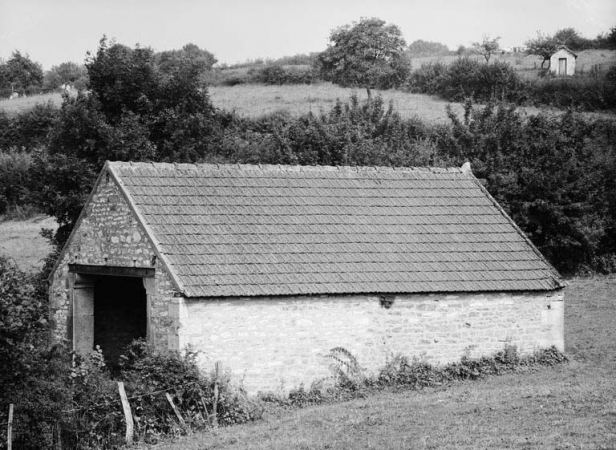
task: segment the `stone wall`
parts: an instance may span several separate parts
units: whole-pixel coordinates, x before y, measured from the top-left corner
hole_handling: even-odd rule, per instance
[[[329,375],[327,354],[334,347],[344,347],[356,356],[359,362],[372,373],[383,366],[389,356],[399,354],[418,357],[432,363],[443,363],[459,360],[463,355],[476,356],[492,354],[502,349],[507,344],[515,344],[523,354],[553,345],[564,351],[563,328],[563,291],[550,292],[436,295],[396,295],[390,308],[383,307],[379,296],[257,298],[206,300],[175,299],[177,305],[174,312],[181,327],[178,345],[182,348],[189,344],[204,354],[203,364],[210,371],[215,361],[222,361],[244,385],[249,392],[288,389]]]
[[[151,341],[173,346],[177,344],[176,330],[171,327],[172,321],[169,316],[169,310],[174,294],[174,286],[161,261],[154,258],[156,253],[145,231],[131,211],[130,207],[113,178],[103,175],[71,238],[53,275],[50,290],[50,303],[53,338],[57,340],[67,338],[72,339],[72,306],[71,297],[76,277],[69,273],[68,263],[101,266],[155,268],[155,276],[153,280],[144,279],[148,298],[148,323]]]

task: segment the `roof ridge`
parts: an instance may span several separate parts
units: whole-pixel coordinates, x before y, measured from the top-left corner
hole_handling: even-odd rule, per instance
[[[421,172],[444,173],[464,173],[460,167],[444,167],[422,166],[401,167],[383,166],[342,166],[320,165],[284,165],[280,164],[276,165],[270,164],[222,164],[200,163],[176,163],[154,162],[134,162],[108,161],[108,164],[113,167],[124,168],[136,168],[181,169],[188,170],[193,169],[197,170],[202,169],[222,170],[227,169],[245,170],[248,171],[252,170],[288,172],[369,172],[395,172],[412,173]]]

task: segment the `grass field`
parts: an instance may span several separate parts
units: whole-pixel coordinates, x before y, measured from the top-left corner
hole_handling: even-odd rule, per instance
[[[213,86],[209,90],[212,101],[215,106],[222,109],[235,112],[241,116],[250,117],[255,117],[279,111],[287,111],[293,115],[301,115],[309,112],[318,113],[322,111],[328,112],[338,99],[345,102],[355,93],[360,100],[364,100],[368,97],[365,90],[338,87],[329,83],[323,83],[314,85],[288,85],[276,86],[254,85],[239,85],[231,87]],[[390,90],[388,91],[374,91],[373,95],[381,95],[386,103],[393,102],[394,108],[404,117],[420,117],[424,120],[431,123],[444,123],[448,121],[445,109],[448,102],[431,96]],[[454,103],[453,108],[457,111],[462,111],[462,106]]]
[[[322,111],[328,112],[338,99],[345,102],[355,93],[360,100],[364,100],[368,97],[364,89],[343,88],[329,83],[322,83],[313,85],[293,85],[271,86],[261,85],[213,86],[208,89],[213,105],[221,109],[234,112],[243,117],[256,117],[281,111],[285,111],[295,116],[307,113],[311,111],[317,114]],[[406,118],[416,117],[428,123],[437,124],[444,124],[449,122],[446,112],[446,106],[450,103],[437,97],[420,94],[412,94],[394,90],[382,91],[375,90],[373,95],[381,95],[386,103],[392,102],[396,111]],[[0,109],[12,114],[26,110],[38,102],[52,102],[59,106],[62,101],[61,94],[46,94],[42,96],[11,100],[0,100]],[[537,114],[541,111],[556,114],[562,113],[562,111],[547,108],[522,107],[518,109],[530,115]],[[583,113],[589,116],[614,119],[614,114],[598,113]],[[454,103],[450,105],[456,113],[460,114],[463,109],[462,104]]]
[[[40,234],[41,228],[51,228],[55,229],[57,226],[55,220],[46,216],[39,216],[32,219],[21,221],[0,221],[0,255],[7,256],[13,259],[20,268],[25,271],[34,271],[42,268],[42,259],[51,251],[51,247],[47,242]]]
[[[162,443],[153,448],[164,450],[248,449],[302,450],[309,449],[478,449],[616,449],[616,277],[572,279],[566,297],[566,345],[570,363],[553,368],[545,368],[530,374],[510,375],[418,392],[404,391],[373,394],[364,399],[298,410],[285,410],[272,412],[261,422],[190,435],[173,442]]]

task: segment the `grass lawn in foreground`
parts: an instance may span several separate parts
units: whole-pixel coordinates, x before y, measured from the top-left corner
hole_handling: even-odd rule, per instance
[[[571,280],[566,296],[566,346],[571,362],[552,368],[543,368],[533,373],[509,375],[416,392],[406,390],[374,393],[363,399],[297,410],[274,410],[260,422],[189,435],[176,441],[159,444],[154,448],[167,450],[246,449],[557,449],[616,449],[616,276]]]

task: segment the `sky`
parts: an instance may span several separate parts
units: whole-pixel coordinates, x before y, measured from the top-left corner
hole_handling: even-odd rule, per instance
[[[7,60],[16,49],[42,64],[44,71],[67,60],[82,64],[88,51],[95,52],[102,35],[133,48],[137,44],[159,51],[177,49],[188,43],[193,43],[213,53],[220,63],[232,64],[258,58],[276,58],[298,54],[323,51],[327,46],[331,30],[366,17],[376,17],[398,26],[408,44],[418,39],[440,42],[455,50],[460,45],[468,46],[485,36],[500,37],[501,48],[520,46],[539,31],[550,34],[559,29],[573,27],[584,37],[594,38],[616,26],[616,0],[279,0],[0,0],[0,58]]]

